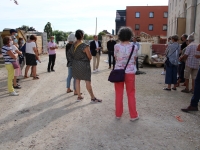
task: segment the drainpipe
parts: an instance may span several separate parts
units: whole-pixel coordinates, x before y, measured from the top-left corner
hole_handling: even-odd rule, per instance
[[[197,0],[195,0],[195,8],[194,21],[194,34],[195,32],[196,22],[197,10]]]

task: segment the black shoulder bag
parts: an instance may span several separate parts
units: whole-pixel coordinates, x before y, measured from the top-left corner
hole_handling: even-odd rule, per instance
[[[125,71],[132,55],[134,50],[134,46],[135,47],[133,44],[132,50],[129,57],[125,67],[126,68],[122,69],[112,70],[109,76],[108,81],[113,82],[124,82],[125,80]]]

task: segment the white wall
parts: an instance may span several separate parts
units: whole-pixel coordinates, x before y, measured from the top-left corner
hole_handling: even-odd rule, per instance
[[[169,0],[168,5],[169,5],[168,10],[168,30],[167,35],[168,37],[172,35],[176,34],[177,18],[179,17],[183,18],[186,17],[186,29],[185,33],[189,35],[190,34],[195,31],[195,36],[196,42],[199,42],[200,44],[200,0],[197,0],[197,4],[196,19],[196,24],[194,27],[194,23],[195,17],[194,19],[195,14],[195,10],[196,0]],[[187,4],[187,8],[185,7]],[[195,27],[195,29],[193,28]]]

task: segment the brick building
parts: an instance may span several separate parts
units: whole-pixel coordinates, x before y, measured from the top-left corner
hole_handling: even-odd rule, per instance
[[[120,27],[125,26],[126,26],[126,10],[117,10],[116,13],[116,19],[115,20],[116,24],[116,28],[115,33],[117,34],[120,28]]]
[[[133,32],[137,35],[141,34],[140,33],[140,32],[144,32],[150,35],[155,36],[167,36],[167,28],[168,10],[168,6],[127,6],[126,9],[126,16],[124,17],[126,21],[126,26],[128,26],[132,28]],[[116,20],[119,19],[119,16],[116,15]],[[116,21],[116,26],[117,27],[117,23],[119,23]],[[121,17],[120,20],[123,20]],[[117,28],[116,29],[116,34],[117,32]]]

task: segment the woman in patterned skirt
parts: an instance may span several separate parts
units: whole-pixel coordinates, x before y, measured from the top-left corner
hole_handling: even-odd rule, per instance
[[[83,99],[80,92],[80,82],[81,80],[85,80],[86,84],[86,87],[91,97],[91,102],[102,102],[102,100],[98,99],[94,96],[91,84],[91,70],[90,61],[92,58],[92,54],[91,56],[89,45],[83,43],[84,32],[81,30],[77,30],[75,34],[75,36],[77,40],[75,43],[71,48],[69,54],[73,61],[72,64],[72,75],[76,80],[76,85],[75,85],[78,96],[77,101],[82,101]]]

